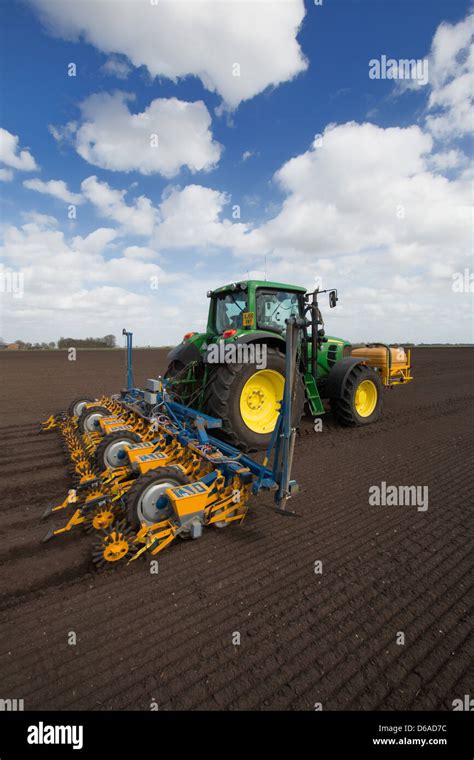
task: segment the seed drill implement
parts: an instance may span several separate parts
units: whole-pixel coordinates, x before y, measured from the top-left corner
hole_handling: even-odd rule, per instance
[[[92,561],[100,568],[125,560],[133,561],[145,553],[155,556],[176,539],[198,539],[206,527],[224,528],[232,523],[242,523],[247,513],[249,500],[265,491],[274,491],[275,509],[282,514],[294,514],[288,507],[288,502],[299,490],[291,475],[296,429],[292,421],[297,377],[297,351],[306,320],[296,317],[287,319],[284,386],[278,409],[278,416],[262,463],[225,441],[212,435],[222,429],[222,420],[179,402],[167,379],[149,379],[143,389],[134,387],[132,365],[132,333],[123,331],[127,341],[127,388],[117,395],[97,399],[81,398],[72,401],[67,413],[52,416],[43,423],[43,431],[57,430],[60,434],[70,462],[72,486],[63,502],[46,510],[42,517],[53,523],[43,541],[63,536],[79,526],[96,535]]]

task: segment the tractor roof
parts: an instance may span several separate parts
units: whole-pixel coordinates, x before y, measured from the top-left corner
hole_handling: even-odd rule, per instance
[[[219,287],[212,292],[215,293],[219,293],[232,290],[233,286],[241,289],[243,285],[248,289],[252,287],[257,288],[261,288],[291,291],[303,293],[306,293],[306,288],[292,284],[280,283],[262,280],[244,280]]]

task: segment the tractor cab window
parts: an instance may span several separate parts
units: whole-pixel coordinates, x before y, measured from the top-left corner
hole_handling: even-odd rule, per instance
[[[257,323],[259,328],[272,330],[282,334],[286,333],[286,320],[291,317],[297,316],[301,316],[301,309],[300,300],[297,294],[290,292],[279,291],[267,292],[263,291],[257,293]]]
[[[247,291],[237,290],[218,295],[216,299],[216,332],[220,334],[229,329],[241,329],[243,326],[243,315],[247,310]]]

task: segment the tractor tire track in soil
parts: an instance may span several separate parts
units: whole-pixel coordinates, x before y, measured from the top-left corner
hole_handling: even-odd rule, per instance
[[[472,500],[472,380],[474,349],[415,349],[415,383],[387,393],[383,416],[375,426],[343,430],[328,413],[321,433],[314,432],[310,418],[302,421],[293,469],[302,491],[292,504],[300,516],[288,519],[274,514],[269,494],[253,502],[244,526],[207,530],[198,542],[176,542],[159,557],[159,575],[150,575],[148,559],[101,574],[94,573],[90,557],[92,539],[79,528],[44,545],[40,541],[51,525],[63,525],[70,509],[40,522],[45,507],[62,502],[71,483],[58,432],[40,433],[38,423],[82,393],[91,397],[116,392],[123,384],[124,358],[120,352],[78,352],[77,362],[68,362],[66,352],[0,354],[4,398],[22,398],[17,408],[2,401],[0,542],[1,592],[0,697],[25,699],[25,709],[148,709],[153,700],[163,709],[313,709],[317,701],[326,709],[452,709],[452,700],[473,692],[468,672],[473,653],[469,625],[473,589],[469,511]],[[422,513],[414,506],[369,506],[369,487],[381,484],[429,486],[429,509]],[[137,351],[134,364],[137,384],[165,371],[166,350]],[[323,574],[314,574],[314,562],[323,561]],[[68,646],[68,634],[75,631],[78,644]],[[405,646],[395,643],[398,632],[405,633]],[[241,646],[232,645],[233,633],[240,632]]]

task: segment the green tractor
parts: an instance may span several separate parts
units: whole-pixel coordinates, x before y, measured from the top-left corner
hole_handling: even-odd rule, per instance
[[[183,404],[222,419],[221,437],[245,451],[255,451],[267,448],[278,417],[279,403],[284,395],[286,320],[293,316],[304,321],[297,356],[298,373],[293,392],[293,425],[298,428],[305,406],[314,418],[325,413],[323,399],[328,400],[335,416],[342,424],[351,426],[372,424],[380,417],[383,401],[383,388],[411,380],[409,358],[402,349],[391,349],[384,344],[374,344],[352,352],[348,341],[326,335],[318,301],[320,293],[329,293],[329,306],[335,308],[338,298],[336,290],[307,292],[303,287],[264,281],[248,280],[209,291],[210,306],[206,333],[188,332],[181,343],[168,354],[169,364],[166,375],[174,393]]]

